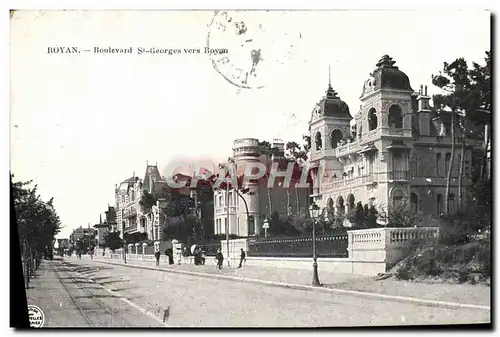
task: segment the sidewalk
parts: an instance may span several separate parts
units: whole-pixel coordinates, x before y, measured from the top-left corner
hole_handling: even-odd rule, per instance
[[[73,326],[84,327],[89,326],[81,314],[78,308],[71,298],[69,294],[58,279],[52,261],[43,260],[36,272],[36,278],[31,278],[29,287],[26,291],[28,305],[36,305],[42,310],[45,316],[45,321],[43,327],[64,327]]]
[[[483,285],[459,284],[430,284],[396,280],[392,278],[381,280],[377,280],[373,277],[358,275],[321,272],[321,262],[318,267],[320,281],[324,286],[329,288],[340,289],[416,298],[428,300],[490,306],[491,296],[491,288]],[[223,275],[300,285],[311,285],[312,279],[312,262],[310,270],[245,266],[241,269],[235,268],[228,268],[226,263],[221,271],[216,270],[214,263],[208,258],[207,265],[197,266],[193,264],[170,265],[160,262],[160,268],[165,268],[174,271],[194,272],[215,275]],[[129,259],[126,265],[145,266],[155,268],[155,262]],[[117,259],[108,259],[100,257],[95,261],[111,262],[123,264],[123,260]]]

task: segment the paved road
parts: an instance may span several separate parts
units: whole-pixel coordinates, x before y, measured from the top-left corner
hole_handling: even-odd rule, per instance
[[[37,271],[37,277],[33,279],[27,292],[28,305],[32,304],[41,308],[45,315],[44,327],[165,327],[161,320],[143,313],[141,308],[136,307],[133,303],[127,304],[128,300],[112,292],[107,288],[92,281],[96,271],[95,266],[76,265],[62,261],[44,261]],[[98,283],[99,277],[95,279]]]
[[[133,308],[121,299],[111,298],[109,292],[104,290],[108,311],[125,317],[126,322],[134,312],[137,318],[131,323],[147,326],[159,326],[165,319],[166,325],[174,327],[296,327],[335,326],[455,324],[464,323],[490,323],[490,311],[474,309],[450,309],[347,295],[331,294],[320,292],[280,288],[233,281],[212,279],[166,272],[106,264],[97,261],[68,259],[66,268],[84,268],[79,276],[81,281],[91,280],[94,287],[111,289],[137,307]],[[156,319],[142,313],[136,308],[154,315]],[[102,316],[101,321],[109,319]],[[117,318],[116,322],[125,323]],[[111,319],[109,325],[115,322]]]

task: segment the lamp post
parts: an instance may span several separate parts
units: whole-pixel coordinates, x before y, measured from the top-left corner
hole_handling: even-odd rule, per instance
[[[309,212],[313,222],[312,236],[313,248],[313,278],[312,285],[315,286],[321,286],[318,275],[317,257],[316,252],[316,222],[320,212],[320,208],[313,202],[309,208]]]
[[[263,226],[262,226],[264,229],[265,238],[267,238],[267,230],[269,227],[269,222],[267,218],[265,218],[263,222]]]
[[[124,232],[123,236],[122,245],[122,250],[124,262],[125,264],[127,263],[126,256],[126,236]]]
[[[227,259],[228,267],[230,267],[229,248],[229,215],[230,217],[229,212],[229,180],[230,182],[229,178],[226,182],[226,219],[227,219],[225,224],[226,238],[227,255]]]

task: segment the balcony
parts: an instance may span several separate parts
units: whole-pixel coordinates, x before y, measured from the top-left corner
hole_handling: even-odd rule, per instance
[[[372,130],[361,136],[360,143],[363,144],[368,142],[372,142],[375,140],[379,139],[381,134],[381,129],[379,128]]]
[[[398,171],[394,171],[388,172],[388,179],[391,181],[407,181],[411,178],[409,178],[410,175],[408,170],[396,170]]]
[[[361,180],[363,184],[370,184],[377,181],[374,173],[369,173],[362,176],[361,175]]]
[[[127,212],[125,212],[125,218],[131,218],[137,216],[137,210],[136,208],[132,208]]]
[[[344,145],[339,146],[335,149],[335,153],[336,157],[339,157],[353,153],[354,153],[360,150],[360,146],[358,142],[356,141],[357,142],[348,143]]]

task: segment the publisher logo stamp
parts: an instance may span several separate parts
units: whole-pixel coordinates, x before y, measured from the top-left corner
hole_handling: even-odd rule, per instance
[[[28,305],[28,310],[30,327],[35,328],[39,328],[43,327],[45,320],[45,316],[43,312],[38,306],[32,305]]]

